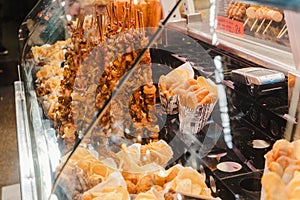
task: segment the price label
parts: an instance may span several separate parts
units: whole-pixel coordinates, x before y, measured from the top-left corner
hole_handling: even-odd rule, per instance
[[[230,33],[235,35],[242,36],[243,38],[244,34],[244,28],[243,23],[238,21],[229,19],[225,17],[222,17],[218,16],[217,19],[218,19],[218,23],[217,30],[218,30]]]

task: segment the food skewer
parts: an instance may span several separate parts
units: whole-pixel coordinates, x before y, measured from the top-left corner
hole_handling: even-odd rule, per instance
[[[255,15],[255,17],[256,19],[252,25],[250,29],[250,31],[252,31],[257,23],[259,19],[260,20],[264,20],[264,16],[263,12],[265,8],[266,7],[260,7],[256,10]],[[258,28],[256,32],[258,32],[263,23],[261,23]]]
[[[264,30],[262,34],[265,34],[267,30],[270,26],[272,24],[273,20],[270,20],[268,24]]]
[[[111,25],[110,26],[112,30],[114,30],[115,22],[115,13],[114,4],[112,1],[111,6],[111,22],[110,20]]]
[[[245,26],[248,22],[250,19],[255,19],[256,14],[255,16],[256,10],[259,8],[255,6],[250,6],[250,7],[246,9],[246,14],[247,18],[244,23],[243,26]]]
[[[97,26],[99,34],[100,41],[103,41],[102,24],[102,18],[97,12],[96,20],[97,18]]]
[[[101,30],[102,28],[102,33],[103,39],[104,41],[106,36],[107,22],[106,24],[107,21],[104,14],[102,14],[101,17],[102,25]]]
[[[270,20],[268,24],[265,29],[264,28],[263,34],[265,34],[268,28],[269,28],[273,21],[277,22],[281,22],[283,18],[283,14],[281,12],[274,10],[269,10],[266,14],[268,19]]]
[[[286,33],[288,29],[287,30],[287,26],[284,30],[283,32],[282,30],[282,33],[276,37],[279,39]]]
[[[251,32],[257,23],[258,21],[257,17],[256,19],[252,25],[250,29]]]
[[[117,24],[117,30],[119,30],[119,24],[118,11],[117,5],[114,5],[114,9],[115,17]]]
[[[128,16],[127,10],[125,6],[123,6],[123,10],[124,16],[123,24],[121,30],[122,31],[124,31],[126,27],[127,20]]]
[[[259,32],[259,31],[264,23],[267,17],[266,13],[267,13],[269,9],[265,7],[262,7],[258,9],[257,8],[256,15],[259,20],[262,20],[256,31],[256,33]]]
[[[248,16],[243,25],[244,27],[248,22],[250,18]]]
[[[240,21],[243,20],[244,15],[245,17],[246,10],[249,5],[245,3],[239,2],[231,2],[228,7],[226,13],[227,18],[232,20],[236,20]]]
[[[140,20],[140,26],[142,29],[143,39],[145,36],[144,23],[143,12],[139,12],[140,18],[139,22]]]
[[[129,5],[129,20],[131,20],[132,16],[132,0],[130,0]]]
[[[259,32],[259,31],[264,23],[266,19],[263,19],[256,31],[256,33]]]
[[[135,12],[135,28],[138,29],[140,28],[139,23],[140,23],[139,20],[139,12],[141,11],[137,10]]]
[[[285,24],[282,28],[278,34],[276,38],[280,38],[279,37],[284,30],[285,30],[287,25]]]
[[[108,19],[110,20],[110,24],[111,22],[111,6],[109,4],[105,6],[106,11]]]
[[[127,29],[130,29],[130,20],[131,22],[130,14],[130,10],[127,6],[126,8],[127,17],[127,21],[124,21],[125,25],[126,28],[127,26]]]

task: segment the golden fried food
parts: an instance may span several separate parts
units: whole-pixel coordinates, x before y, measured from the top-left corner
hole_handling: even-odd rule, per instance
[[[262,185],[266,200],[274,200],[278,199],[285,200],[285,199],[292,200],[299,198],[300,170],[300,161],[296,158],[299,158],[299,153],[297,144],[299,144],[299,141],[290,142],[284,139],[280,139],[275,142],[272,149],[266,155],[266,168],[262,178]]]
[[[143,192],[139,193],[135,199],[136,200],[158,200],[158,198],[154,195],[152,191],[146,191],[148,192]]]
[[[128,194],[136,194],[137,192],[137,188],[136,184],[135,184],[132,182],[128,180],[124,181],[126,182],[128,192],[130,193]]]
[[[211,194],[210,190],[205,183],[205,180],[203,176],[194,169],[190,167],[183,167],[178,173],[172,184],[171,188],[176,191],[184,194],[195,195],[200,195],[211,196]]]
[[[170,171],[168,175],[166,177],[166,182],[169,182],[173,180],[177,175],[180,170],[177,166],[174,166],[169,169]]]
[[[162,186],[158,185],[153,185],[152,188],[156,191],[161,193],[161,191],[162,193],[164,188]]]
[[[149,190],[151,189],[149,188],[151,188],[153,184],[152,179],[152,174],[148,174],[150,175],[147,175],[141,178],[137,184],[137,193],[145,192]]]
[[[278,174],[274,172],[269,172],[271,173],[264,174],[261,181],[262,183],[263,188],[265,192],[265,199],[268,200],[286,200],[287,198],[286,190],[285,189],[285,185]]]
[[[122,172],[122,175],[126,182],[127,180],[132,182],[132,183],[136,185],[139,180],[140,175],[132,173],[126,172]]]
[[[280,177],[281,175],[282,177],[284,169],[282,167],[279,163],[275,162],[272,162],[271,164],[270,162],[269,169],[272,173],[273,172],[277,173]]]
[[[94,173],[100,175],[105,178],[109,175],[109,170],[107,166],[106,166],[102,163],[98,161],[95,162],[91,164],[91,169],[92,173]]]
[[[156,173],[153,175],[153,181],[155,185],[162,186],[163,187],[166,182],[166,177],[163,177]]]

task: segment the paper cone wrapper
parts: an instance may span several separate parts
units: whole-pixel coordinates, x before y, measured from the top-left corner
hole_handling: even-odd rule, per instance
[[[214,108],[215,104],[216,103],[210,104],[203,104],[199,105],[194,109],[189,108],[185,106],[181,106],[179,102],[179,114],[180,128],[180,132],[187,134],[192,133],[190,134],[195,134],[199,132],[206,124]]]
[[[178,114],[178,95],[170,96],[168,100],[165,95],[161,92],[160,91],[160,96],[159,94],[161,104],[163,105],[166,110],[166,113],[169,115],[173,115]]]

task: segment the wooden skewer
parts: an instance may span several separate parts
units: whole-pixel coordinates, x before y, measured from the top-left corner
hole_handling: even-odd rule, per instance
[[[95,6],[93,6],[92,11],[92,17],[90,27],[91,30],[94,25],[95,22],[96,24],[95,20],[96,16],[96,10]]]
[[[132,0],[130,0],[129,9],[129,23],[131,21],[132,17],[132,3],[133,5]]]
[[[250,31],[252,31],[256,24],[258,20],[257,18],[252,25],[250,29]]]
[[[115,13],[114,4],[112,1],[111,8],[111,22],[110,20],[111,25],[110,26],[111,30],[114,30],[115,22]]]
[[[117,23],[117,30],[119,30],[119,21],[118,12],[117,5],[115,5],[114,8],[115,12],[115,16]]]
[[[141,21],[140,26],[142,29],[143,39],[145,36],[144,24],[143,13],[144,12],[139,12],[140,18],[140,23]]]
[[[261,23],[258,28],[257,27],[256,33],[260,31],[258,30],[260,30],[262,26],[265,21],[265,19],[263,19]]]
[[[130,12],[129,8],[126,8],[126,10],[127,16],[126,14],[127,18],[125,19],[128,19],[124,22],[126,23],[125,26],[126,27],[129,29],[130,29],[130,19],[129,15],[130,17]]]
[[[101,15],[102,27],[102,33],[103,41],[105,39],[107,26],[107,21],[104,14]]]
[[[126,27],[128,13],[127,12],[127,8],[126,10],[125,6],[123,6],[124,18],[123,24],[121,30],[122,31],[124,31]]]
[[[107,15],[108,15],[108,19],[110,19],[110,24],[111,22],[111,8],[109,4],[105,6]]]
[[[272,24],[273,20],[270,20],[270,21],[264,30],[262,34],[265,34],[267,30],[270,26]]]
[[[280,34],[277,38],[279,39],[286,33],[288,29],[286,27],[284,31],[282,31],[281,36]]]
[[[81,8],[78,19],[77,30],[82,29],[84,20],[84,10],[82,9]]]
[[[96,20],[97,18],[97,26],[99,34],[99,37],[102,42],[102,27],[101,29],[102,25],[101,19],[99,14],[97,12]]]
[[[138,29],[140,28],[139,23],[140,23],[139,20],[139,12],[141,11],[137,10],[136,9],[135,16],[135,28]]]
[[[250,18],[248,16],[243,25],[244,27],[248,22]]]
[[[279,37],[281,34],[285,29],[287,25],[285,24],[282,28],[278,34],[276,38],[280,38]]]

